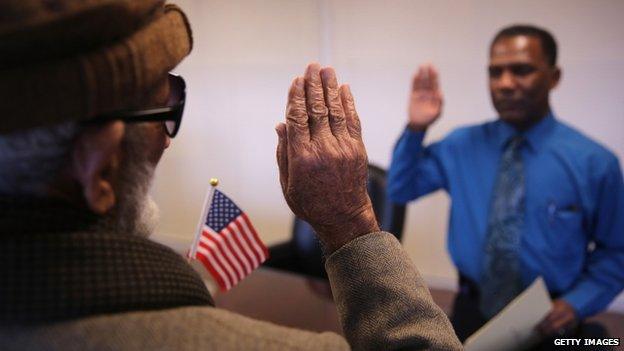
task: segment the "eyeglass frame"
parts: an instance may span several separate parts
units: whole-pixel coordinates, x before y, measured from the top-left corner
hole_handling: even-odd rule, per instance
[[[168,73],[168,78],[171,90],[178,86],[180,98],[171,106],[143,109],[133,109],[123,110],[102,114],[85,122],[90,123],[101,123],[116,120],[120,120],[126,123],[155,122],[162,121],[165,125],[165,132],[170,138],[174,138],[177,134],[180,128],[186,99],[186,84],[184,80],[179,74]],[[169,121],[176,123],[174,129],[170,132],[165,123]]]

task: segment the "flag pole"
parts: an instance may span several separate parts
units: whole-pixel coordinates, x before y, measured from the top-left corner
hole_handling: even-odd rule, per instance
[[[201,236],[203,229],[204,224],[210,211],[210,209],[215,190],[219,182],[217,178],[211,178],[209,184],[210,182],[210,188],[206,195],[202,209],[202,213],[199,219],[198,223],[195,237],[193,243],[191,247],[191,251],[189,257],[189,261],[196,258],[197,249]]]

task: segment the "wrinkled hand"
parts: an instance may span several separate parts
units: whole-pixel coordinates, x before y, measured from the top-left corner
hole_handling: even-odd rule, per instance
[[[318,63],[309,64],[303,77],[298,77],[293,81],[289,93],[286,111],[286,123],[279,123],[276,128],[278,135],[277,157],[283,194],[292,211],[313,226],[327,253],[331,253],[356,237],[379,230],[366,188],[367,176],[367,155],[362,139],[359,119],[356,112],[353,98],[347,85],[338,85],[334,70],[328,67],[321,69]]]
[[[409,128],[416,131],[422,131],[435,122],[439,117],[441,113],[443,101],[443,97],[438,82],[438,74],[435,68],[431,65],[425,65],[419,67],[418,73],[414,76],[410,98],[408,113],[409,118],[408,123]]]
[[[544,336],[550,337],[551,336],[563,336],[573,332],[579,324],[579,320],[573,307],[567,302],[561,299],[553,300],[553,306],[550,311],[537,327],[537,330]]]

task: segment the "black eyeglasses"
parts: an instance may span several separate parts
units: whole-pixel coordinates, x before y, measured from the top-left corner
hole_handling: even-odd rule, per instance
[[[88,121],[90,123],[99,123],[114,120],[121,120],[126,123],[149,122],[163,121],[166,133],[170,138],[174,138],[180,128],[185,103],[186,93],[186,85],[184,79],[178,75],[169,73],[168,77],[170,88],[169,98],[165,107],[154,108],[139,110],[124,110],[100,115],[95,118]]]

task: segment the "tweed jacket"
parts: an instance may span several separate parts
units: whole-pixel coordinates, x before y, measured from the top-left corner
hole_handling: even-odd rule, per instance
[[[350,350],[460,350],[461,346],[446,316],[434,303],[422,279],[408,256],[394,236],[385,232],[372,233],[354,240],[327,257],[326,267],[344,331],[345,337],[330,332],[318,333],[294,329],[252,319],[216,308],[202,281],[180,256],[168,248],[144,238],[123,233],[103,233],[86,230],[96,219],[93,215],[55,203],[0,199],[0,232],[3,241],[0,248],[0,349],[5,350]]]

